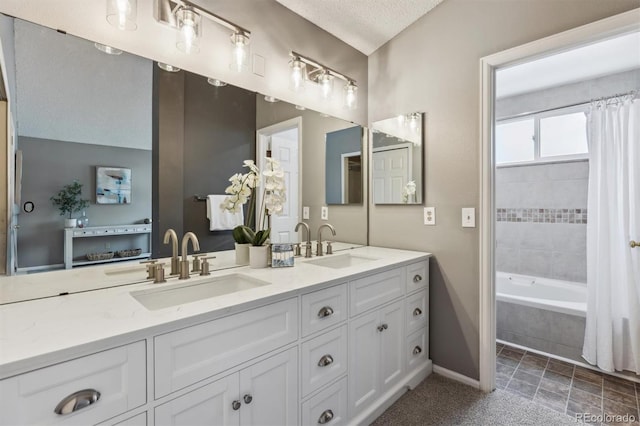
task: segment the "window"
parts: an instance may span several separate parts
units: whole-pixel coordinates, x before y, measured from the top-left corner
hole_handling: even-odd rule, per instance
[[[586,106],[566,108],[531,115],[520,118],[497,121],[495,134],[496,148],[496,164],[542,162],[582,158],[587,158],[588,148],[586,133]]]

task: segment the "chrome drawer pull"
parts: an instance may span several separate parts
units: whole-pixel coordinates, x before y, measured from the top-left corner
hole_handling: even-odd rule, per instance
[[[413,312],[413,316],[418,316],[422,314],[422,310],[419,308],[415,308]]]
[[[416,274],[413,279],[413,282],[416,283],[420,282],[423,279],[421,275],[417,274]]]
[[[64,415],[72,413],[91,405],[98,401],[101,395],[96,389],[85,389],[84,390],[78,391],[66,397],[58,404],[54,410],[55,413],[59,415]]]
[[[319,361],[318,364],[319,367],[325,367],[333,363],[334,361],[333,357],[331,355],[327,354],[327,355],[322,356]]]
[[[232,409],[235,411],[239,410],[241,406],[241,402],[237,400],[234,400],[232,403]]]
[[[326,306],[322,308],[321,308],[318,313],[317,316],[320,318],[324,318],[330,316],[334,313],[334,311],[331,307],[327,306]]]
[[[325,410],[320,416],[318,420],[318,423],[321,424],[325,424],[329,422],[333,419],[334,415],[332,411],[333,410],[327,409],[329,410]]]
[[[422,348],[420,346],[416,346],[413,350],[413,355],[417,355],[421,353],[422,352]]]
[[[250,404],[252,401],[252,396],[249,394],[245,394],[243,398],[243,399],[246,404]]]

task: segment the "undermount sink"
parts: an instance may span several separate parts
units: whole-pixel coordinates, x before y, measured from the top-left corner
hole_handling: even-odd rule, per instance
[[[347,253],[348,254],[332,255],[327,255],[327,257],[323,257],[310,260],[305,262],[314,265],[330,268],[337,269],[345,268],[379,259],[355,255]]]
[[[130,293],[134,298],[149,310],[157,310],[224,295],[251,289],[271,284],[270,283],[240,274],[232,274],[192,283],[187,282],[155,289],[135,291]]]

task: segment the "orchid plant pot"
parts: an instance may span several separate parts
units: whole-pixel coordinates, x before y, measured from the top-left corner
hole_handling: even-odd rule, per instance
[[[238,265],[248,265],[250,260],[250,252],[249,252],[251,245],[250,243],[235,243],[235,263]]]
[[[266,268],[268,265],[268,261],[269,245],[255,246],[251,245],[249,249],[249,266],[252,268]]]
[[[75,228],[77,224],[77,220],[76,218],[72,218],[70,219],[65,219],[65,228]]]

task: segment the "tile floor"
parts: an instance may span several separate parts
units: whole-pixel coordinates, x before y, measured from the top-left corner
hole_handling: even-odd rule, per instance
[[[631,423],[603,423],[607,424],[627,424],[639,426],[640,384],[612,376],[509,346],[497,343],[496,348],[497,353],[496,378],[497,389],[502,389],[525,398],[546,407],[575,418],[577,413],[588,413],[604,417],[629,414],[635,421]]]

